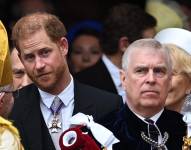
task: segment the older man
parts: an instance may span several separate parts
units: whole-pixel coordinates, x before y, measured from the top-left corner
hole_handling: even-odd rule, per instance
[[[123,86],[126,91],[127,97],[126,105],[120,112],[117,120],[114,125],[114,129],[117,136],[121,141],[118,145],[115,145],[115,149],[124,150],[130,149],[143,150],[154,150],[159,149],[180,150],[182,143],[182,138],[186,133],[186,128],[182,119],[182,115],[173,111],[166,110],[164,106],[167,95],[171,85],[171,73],[172,69],[170,57],[167,49],[166,49],[158,42],[152,39],[142,39],[134,42],[129,46],[123,56],[122,63],[123,69],[121,72],[121,79]]]
[[[18,55],[18,52],[14,46],[11,50],[11,59],[12,65],[13,79],[13,83],[14,89],[18,89],[22,88],[27,85],[32,83],[32,82],[28,76],[24,67]]]

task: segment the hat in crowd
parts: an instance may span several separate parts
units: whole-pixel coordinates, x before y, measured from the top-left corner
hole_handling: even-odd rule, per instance
[[[191,54],[191,32],[187,30],[179,28],[168,28],[163,30],[162,30],[155,35],[154,39],[155,39],[161,43],[164,44],[174,44],[178,46],[186,51],[190,54]]]
[[[12,75],[11,62],[10,58],[8,42],[8,38],[6,30],[4,26],[0,20],[0,87],[5,86],[12,83]]]
[[[91,29],[96,31],[97,32],[101,32],[103,28],[103,26],[100,22],[93,20],[86,20],[81,22],[80,22],[76,24],[69,29],[67,34],[67,38],[69,42],[70,43],[71,43],[80,30],[87,29]]]
[[[163,29],[168,28],[183,28],[185,20],[184,22],[186,16],[185,15],[181,9],[180,5],[176,2],[171,0],[148,0],[146,4],[146,11],[150,14],[156,18],[157,22],[156,31],[158,32]]]

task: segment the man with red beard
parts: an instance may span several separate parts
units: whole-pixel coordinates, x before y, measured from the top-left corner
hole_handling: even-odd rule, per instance
[[[93,116],[94,120],[98,122],[103,119],[109,114],[118,110],[122,102],[121,97],[81,84],[73,80],[73,78],[69,71],[66,59],[66,56],[68,52],[68,43],[66,37],[66,30],[63,24],[56,16],[46,13],[37,12],[23,17],[17,22],[13,28],[12,34],[12,38],[18,52],[21,60],[26,69],[26,71],[34,84],[27,86],[20,90],[19,95],[15,100],[15,104],[10,117],[18,128],[21,134],[22,142],[26,150],[59,150],[59,137],[62,132],[70,128],[70,118],[75,114],[79,112]]]

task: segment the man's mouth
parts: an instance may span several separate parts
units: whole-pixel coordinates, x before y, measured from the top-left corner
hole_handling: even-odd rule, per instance
[[[146,92],[153,93],[160,93],[158,91],[154,90],[144,90],[146,91],[142,91],[142,93],[148,93]]]
[[[143,94],[146,95],[144,94],[149,95],[158,95],[160,93],[158,91],[154,90],[144,90],[146,91],[142,91],[141,94]]]
[[[39,74],[35,77],[39,78],[44,77],[50,74],[51,73],[41,73],[43,74]]]

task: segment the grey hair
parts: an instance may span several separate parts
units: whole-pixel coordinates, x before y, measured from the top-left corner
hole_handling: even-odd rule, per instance
[[[170,55],[169,50],[166,46],[163,45],[159,42],[153,39],[140,39],[135,41],[131,44],[128,47],[125,51],[124,55],[123,53],[122,62],[122,69],[126,71],[127,71],[129,62],[131,61],[130,56],[133,51],[138,48],[139,48],[140,51],[145,49],[142,48],[151,48],[152,51],[159,51],[163,52],[166,57],[166,60],[169,73],[173,72],[172,71],[172,63]]]

